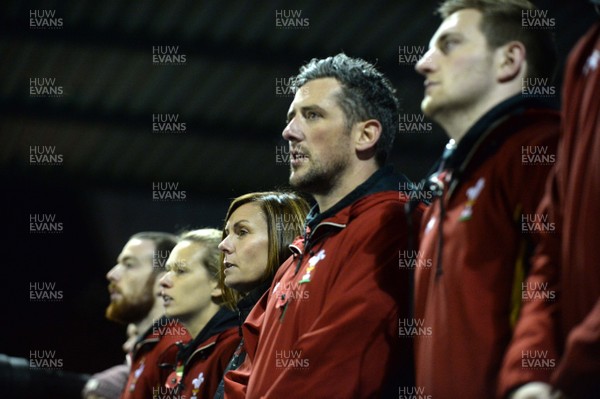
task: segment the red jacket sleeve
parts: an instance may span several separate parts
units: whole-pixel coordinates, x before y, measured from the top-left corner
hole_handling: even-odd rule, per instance
[[[224,377],[224,386],[225,398],[230,399],[244,399],[246,396],[247,388],[251,370],[251,361],[247,355],[244,361],[238,369],[227,372]]]
[[[578,398],[591,398],[600,393],[599,371],[600,367],[600,298],[594,307],[583,322],[571,330],[567,338],[565,351],[551,380],[551,384],[566,393],[569,397]]]
[[[557,204],[558,200],[556,192],[556,175],[554,169],[549,175],[547,191],[538,209],[537,214],[542,215],[548,215],[548,221],[555,226],[555,231],[542,233],[538,237],[540,241],[531,260],[531,270],[525,281],[526,290],[522,294],[527,298],[534,298],[523,302],[522,307],[512,338],[505,355],[498,382],[498,397],[504,397],[512,390],[528,382],[537,381],[549,383],[552,369],[544,367],[528,367],[527,361],[543,360],[545,365],[555,365],[559,356],[559,346],[557,340],[557,329],[559,285],[559,260],[561,222]],[[531,358],[531,354],[537,355],[539,359]]]

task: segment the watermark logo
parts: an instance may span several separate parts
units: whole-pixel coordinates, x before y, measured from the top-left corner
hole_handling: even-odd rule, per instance
[[[178,394],[176,388],[172,388],[165,386],[159,387],[152,387],[152,399],[188,399],[188,396],[184,394]],[[194,395],[191,399],[195,399]]]
[[[56,151],[56,146],[29,146],[29,161],[30,165],[43,166],[53,166],[62,165],[63,161],[63,154],[58,154]]]
[[[536,166],[553,165],[556,161],[556,154],[549,153],[549,146],[521,146],[521,161],[523,165],[538,165]]]
[[[180,259],[178,260],[165,265],[166,266],[165,271],[169,272],[172,271],[179,272],[188,271],[189,269],[188,264],[186,259]]]
[[[304,301],[310,299],[310,294],[308,290],[304,288],[305,286],[301,284],[287,282],[285,283],[278,282],[274,288],[273,293],[275,298],[277,298],[277,302],[276,307],[278,308],[284,306],[292,300],[297,301]]]
[[[295,77],[283,77],[285,78],[275,77],[275,95],[278,97],[293,97],[295,94],[296,81],[297,81]]]
[[[407,386],[405,387],[401,386],[398,391],[399,399],[432,399],[432,395],[426,394],[425,391],[425,387],[415,386]]]
[[[62,222],[57,221],[57,214],[42,214],[36,213],[29,215],[29,233],[53,234],[62,233],[64,227]]]
[[[289,145],[277,145],[275,148],[275,161],[277,165],[289,165],[291,157]]]
[[[29,285],[30,288],[29,293],[29,298],[31,302],[59,302],[63,300],[63,291],[58,289],[56,282],[30,282]]]
[[[163,46],[162,45],[152,46],[152,61],[153,65],[166,66],[178,66],[185,65],[187,61],[187,57],[185,53],[180,53],[180,49],[178,45],[176,46],[167,45]]]
[[[430,190],[425,188],[426,181],[422,181],[418,183],[408,182],[399,182],[399,193],[400,199],[404,199],[408,198],[410,200],[429,202],[432,201],[434,193]]]
[[[63,86],[57,85],[57,78],[29,78],[29,93],[30,97],[41,98],[45,97],[49,98],[54,97],[61,97],[65,94]]]
[[[170,255],[171,251],[167,250],[157,250],[153,252],[152,257],[152,264],[153,268],[162,270],[166,267],[166,263]]]
[[[540,214],[535,213],[531,214],[521,214],[521,229],[523,233],[553,233],[557,230],[554,222],[549,222],[549,214]]]
[[[62,369],[64,365],[63,359],[57,357],[57,350],[30,350],[29,357],[29,369],[49,369],[51,370]]]
[[[286,214],[281,215],[276,215],[276,231],[295,231],[302,232],[304,227],[304,219],[297,215]]]
[[[404,45],[398,46],[399,57],[398,59],[399,65],[408,65],[413,66],[424,56],[427,51],[427,46]]]
[[[549,289],[549,284],[546,282],[522,282],[522,300],[526,302],[537,301],[542,300],[540,301],[553,302],[556,298],[556,291]]]
[[[279,369],[308,369],[310,366],[310,362],[308,358],[303,357],[302,350],[275,350],[275,367]]]
[[[30,29],[63,29],[63,17],[56,17],[56,10],[42,9],[29,9],[29,23]]]
[[[152,182],[152,197],[153,201],[185,201],[187,197],[186,191],[179,189],[179,182]]]
[[[418,113],[400,113],[398,118],[399,122],[399,133],[428,133],[432,132],[433,128],[433,124],[430,122],[425,122],[425,115]]]
[[[153,133],[185,133],[187,128],[187,127],[185,122],[180,121],[180,114],[172,114],[152,113],[152,129]]]
[[[551,83],[549,78],[523,78],[522,83],[521,94],[526,97],[550,98],[556,96],[557,90],[555,86],[550,84]]]
[[[188,334],[184,326],[177,322],[177,320],[162,318],[154,321],[152,328],[152,333],[163,336],[184,336]]]
[[[536,10],[522,10],[522,18],[521,16],[522,23],[522,27],[528,29],[553,29],[556,27],[556,23],[555,18],[548,16],[549,12],[546,10],[534,9]]]
[[[556,366],[556,359],[550,358],[548,350],[523,350],[521,357],[521,364],[522,368],[532,370],[545,370],[554,369]]]
[[[281,78],[277,77],[275,79],[275,95],[278,97],[294,97],[297,92],[299,92],[304,96],[308,96],[309,90],[306,86],[298,87],[297,82],[297,78],[293,76],[291,77],[285,77]]]
[[[427,268],[431,268],[433,264],[433,260],[429,258],[425,257],[423,251],[409,250],[400,250],[399,253],[399,269],[410,269]]]
[[[425,326],[425,320],[420,318],[400,318],[399,321],[399,337],[428,337],[432,336],[432,326]]]
[[[308,17],[304,17],[302,10],[275,10],[275,24],[276,28],[281,29],[308,29],[310,25],[310,21]]]
[[[297,151],[291,151],[289,144],[283,144],[275,146],[275,161],[276,165],[280,165],[289,166],[293,160],[295,164],[296,164],[308,161],[308,157],[304,154]]]

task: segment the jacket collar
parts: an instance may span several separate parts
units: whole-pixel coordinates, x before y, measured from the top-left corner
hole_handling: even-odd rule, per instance
[[[307,251],[311,254],[311,248],[326,236],[344,228],[355,217],[374,205],[377,201],[388,200],[392,197],[398,200],[400,196],[399,192],[401,187],[411,187],[410,181],[404,176],[400,174],[396,174],[391,166],[385,166],[374,173],[366,180],[332,207],[323,213],[319,212],[318,203],[313,207],[307,217],[304,235],[301,239],[297,239],[289,246],[292,251],[297,259],[295,274],[297,274],[303,261],[304,255]]]
[[[327,211],[321,213],[317,204],[314,205],[306,219],[306,225],[310,231],[314,231],[319,224],[326,220],[330,222],[342,225],[347,224],[351,216],[350,205],[354,204],[361,199],[369,195],[385,191],[398,191],[401,182],[406,187],[410,181],[404,176],[394,172],[392,166],[388,165],[379,169],[374,173],[364,182],[358,186]]]
[[[237,306],[238,310],[242,312],[248,311],[249,312],[254,306],[262,296],[269,288],[272,282],[272,279],[268,279],[263,282],[257,287],[252,290],[238,301]]]
[[[177,360],[187,364],[198,346],[213,336],[216,341],[216,335],[237,325],[237,319],[236,314],[232,311],[222,307],[209,321],[206,325],[195,338],[191,340],[188,344],[184,345],[177,355]]]
[[[150,344],[155,344],[160,341],[161,336],[160,332],[162,331],[160,327],[168,324],[171,319],[163,315],[162,317],[154,321],[150,327],[142,334],[140,334],[133,347],[132,354],[132,358],[134,358],[139,350],[144,346]]]
[[[498,104],[481,117],[467,132],[458,144],[453,152],[449,157],[446,163],[446,169],[458,169],[465,161],[469,161],[473,154],[494,131],[496,127],[510,116],[523,113],[528,109],[534,108],[539,109],[548,109],[555,108],[552,103],[540,98],[525,97],[519,94],[509,98]]]
[[[246,319],[248,315],[255,305],[263,295],[270,287],[273,279],[269,278],[254,289],[250,291],[247,295],[240,299],[237,304],[238,322],[239,327],[240,331],[240,337],[242,334],[242,325]]]

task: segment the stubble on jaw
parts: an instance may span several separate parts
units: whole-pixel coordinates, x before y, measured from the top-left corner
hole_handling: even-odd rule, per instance
[[[289,179],[289,184],[296,190],[316,195],[325,195],[331,191],[337,184],[342,171],[346,169],[349,163],[348,157],[336,156],[335,158],[329,159],[326,165],[309,157],[300,168],[307,168],[302,176],[297,176],[292,169]],[[338,154],[343,154],[347,149],[340,145],[332,152]],[[348,131],[344,134],[350,134]]]

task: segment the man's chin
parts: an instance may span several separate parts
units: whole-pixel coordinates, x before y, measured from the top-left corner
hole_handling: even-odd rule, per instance
[[[292,168],[289,178],[289,184],[294,188],[301,188],[304,184],[304,179],[305,181],[303,174],[297,169],[299,169],[297,166],[296,168]]]
[[[289,183],[291,187],[298,191],[306,193],[313,195],[326,195],[331,189],[331,185],[329,181],[324,179],[315,178],[314,176],[298,176],[295,179],[290,177]]]
[[[125,313],[128,313],[125,311],[126,305],[121,301],[111,302],[111,303],[107,308],[105,312],[105,316],[108,320],[122,324],[126,324],[135,322],[131,320],[127,320]]]
[[[119,313],[113,303],[111,303],[107,308],[105,312],[105,316],[108,320],[122,324],[128,324],[128,322],[123,320],[120,316]]]
[[[306,180],[298,176],[291,176],[289,180],[289,183],[292,188],[296,190],[301,191],[308,193],[313,193],[314,189],[312,182]]]
[[[295,188],[298,184],[299,177],[298,176],[297,172],[296,172],[292,170],[288,181],[291,186]]]
[[[428,97],[426,97],[422,100],[421,105],[421,110],[424,115],[429,118],[431,118],[435,111],[435,104],[432,103],[432,99]]]
[[[139,321],[146,317],[153,305],[153,302],[148,302],[137,304],[133,304],[121,301],[117,302],[113,302],[106,308],[105,317],[109,320],[119,323],[124,324],[134,323]]]

